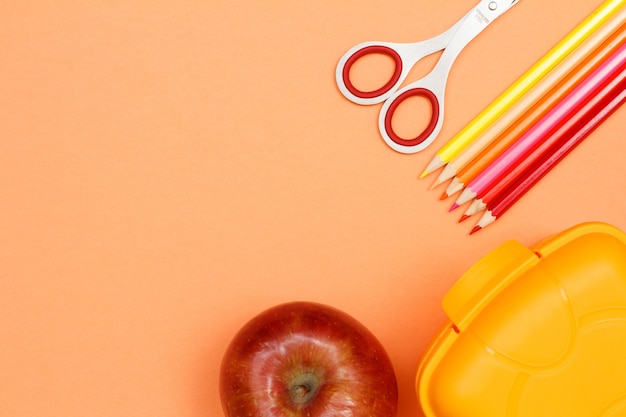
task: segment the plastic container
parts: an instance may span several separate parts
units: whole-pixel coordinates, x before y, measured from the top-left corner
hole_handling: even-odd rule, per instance
[[[469,269],[444,297],[442,306],[450,320],[431,344],[422,361],[417,374],[416,388],[425,416],[431,417],[626,417],[626,234],[612,226],[600,223],[585,223],[565,231],[528,248],[515,241],[507,242],[491,252]]]

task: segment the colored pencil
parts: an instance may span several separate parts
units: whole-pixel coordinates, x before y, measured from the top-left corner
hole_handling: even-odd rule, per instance
[[[610,37],[590,56],[588,60],[582,63],[540,100],[525,114],[507,129],[469,164],[465,173],[473,174],[472,181],[509,147],[518,140],[535,124],[562,100],[577,86],[594,71],[626,41],[626,25],[624,25]],[[454,183],[454,187],[464,187],[463,177],[456,177],[460,178]],[[472,209],[480,211],[474,203]],[[448,196],[447,191],[443,195]]]
[[[607,0],[517,80],[453,138],[437,152],[435,156],[420,176],[421,178],[444,165],[488,126],[525,93],[566,56],[579,45],[607,20],[611,17],[625,4],[626,0]]]
[[[518,139],[530,126],[527,122],[531,121],[536,122],[535,117],[543,111],[538,103],[536,109],[537,115],[529,115],[523,118],[513,125],[503,135],[493,142],[470,162],[461,169],[452,180],[444,193],[440,198],[443,199],[461,190],[494,160],[512,143],[511,141]],[[626,8],[615,18],[624,22]],[[618,35],[624,32],[617,32]]]
[[[570,152],[587,137],[612,114],[626,101],[626,84],[622,81],[620,86],[617,90],[617,96],[608,102],[601,111],[589,119],[580,128],[577,126],[567,133],[568,137],[567,141],[553,153],[548,153],[528,174],[523,176],[495,201],[492,204],[480,219],[470,233],[471,234],[475,233],[491,224],[508,210],[542,178],[552,169]]]
[[[468,185],[456,201],[455,205],[460,205],[482,195],[500,178],[524,157],[526,153],[530,151],[537,146],[561,124],[570,117],[602,86],[617,76],[626,62],[626,44],[624,44],[615,52],[541,119],[473,180]]]
[[[515,141],[511,136],[513,131],[526,130],[522,126],[529,126],[535,123],[541,116],[537,109],[542,101],[554,103],[560,100],[559,95],[564,95],[568,92],[566,84],[571,88],[581,79],[589,73],[616,48],[626,36],[626,6],[613,18],[601,27],[589,38],[573,51],[541,80],[514,104],[490,126],[479,135],[444,167],[433,186],[436,186],[456,176],[457,172],[470,163],[487,148],[492,148],[493,144],[503,142],[501,146],[496,148],[505,148]],[[542,108],[547,110],[552,104],[543,104]],[[557,85],[561,85],[560,90],[555,89]],[[444,198],[450,195],[446,192]],[[462,189],[462,183],[458,189]],[[532,120],[533,116],[538,119]]]
[[[598,114],[617,96],[623,91],[626,78],[626,71],[624,70],[611,81],[603,87],[578,111],[563,123],[556,131],[543,141],[540,145],[527,155],[479,199],[474,200],[460,221],[479,212],[487,207],[491,207],[495,201],[502,197],[512,185],[517,182],[542,160],[557,152],[559,148],[566,145],[575,131],[586,124]]]

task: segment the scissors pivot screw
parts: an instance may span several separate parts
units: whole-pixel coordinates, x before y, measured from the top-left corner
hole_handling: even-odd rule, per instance
[[[497,3],[495,1],[491,1],[493,2],[490,2],[488,6],[491,11],[492,9],[492,11],[497,9]]]

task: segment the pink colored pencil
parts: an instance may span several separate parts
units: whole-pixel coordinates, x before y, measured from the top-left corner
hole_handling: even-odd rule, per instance
[[[574,125],[580,125],[586,121],[594,117],[595,114],[599,113],[606,104],[619,93],[619,86],[626,78],[626,71],[623,71],[618,74],[606,85],[597,91],[588,101],[584,103],[580,110],[571,115],[554,133],[549,135],[537,146],[530,151],[521,159],[497,181],[479,198],[475,199],[469,207],[460,221],[481,211],[492,204],[493,200],[494,201],[533,166],[548,152],[554,152],[555,147],[558,147],[560,143],[567,139],[567,136]]]
[[[498,200],[522,177],[528,175],[537,164],[549,155],[558,151],[559,147],[564,146],[574,133],[578,129],[604,110],[608,103],[621,93],[626,79],[626,70],[624,70],[609,83],[599,91],[562,125],[552,134],[522,160],[498,182],[492,187],[479,199],[474,200],[464,215],[462,220],[494,204]]]
[[[539,161],[522,175],[507,189],[503,192],[488,205],[487,209],[470,234],[474,233],[486,227],[500,217],[509,209],[542,178],[579,144],[586,138],[626,101],[626,66],[617,78],[600,93],[604,96],[599,100],[595,100],[594,110],[587,111],[585,117],[579,118],[578,123],[570,123],[567,128],[559,129],[556,134],[564,138],[549,151],[545,153]]]
[[[588,77],[584,80],[558,104],[503,153],[472,181],[462,193],[452,208],[478,197],[486,192],[490,187],[510,170],[530,151],[541,143],[546,137],[552,133],[586,102],[598,89],[607,84],[619,73],[626,62],[626,43],[614,53]]]
[[[486,129],[447,163],[434,183],[431,188],[436,186],[454,177],[468,165],[480,164],[481,158],[490,155],[496,157],[495,148],[507,149],[506,143],[513,143],[531,126],[550,110],[554,103],[559,101],[621,45],[626,37],[626,7],[616,17],[602,26],[588,39],[575,49],[562,61]],[[447,196],[455,193],[446,191]],[[495,146],[496,141],[502,145]],[[461,184],[459,191],[463,188]],[[488,165],[487,161],[484,166]]]
[[[604,25],[599,32],[575,50],[561,63],[550,72],[545,78],[517,103],[513,105],[507,114],[502,116],[494,125],[502,122],[511,123],[494,138],[487,137],[499,126],[490,127],[456,157],[448,163],[441,173],[440,178],[445,178],[454,171],[454,176],[440,199],[444,199],[463,190],[465,186],[512,144],[516,141],[602,63],[623,44],[626,38],[626,23],[616,29],[613,25]],[[571,68],[570,60],[581,61],[580,63],[563,76],[564,72]],[[518,105],[528,109],[521,115],[515,115]],[[626,8],[619,15],[621,22],[626,22]],[[527,108],[524,102],[528,97],[533,103]],[[545,92],[544,83],[554,86]],[[465,164],[464,159],[469,155],[472,159]],[[605,39],[602,43],[598,45],[599,39]],[[607,26],[614,30],[607,32]],[[578,54],[583,54],[581,59]],[[478,152],[472,153],[480,148]]]

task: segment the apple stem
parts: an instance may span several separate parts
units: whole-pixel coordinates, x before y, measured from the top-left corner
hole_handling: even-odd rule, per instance
[[[295,377],[289,385],[290,397],[293,403],[301,405],[306,405],[315,395],[321,383],[320,377],[312,372],[306,372]]]
[[[306,396],[310,391],[310,387],[307,385],[299,385],[294,387],[294,393],[301,398]]]

